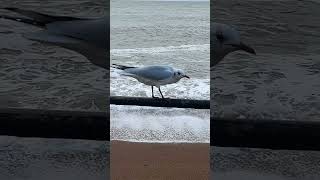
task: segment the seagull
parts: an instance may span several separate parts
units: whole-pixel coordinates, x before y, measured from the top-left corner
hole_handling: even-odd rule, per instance
[[[157,87],[160,93],[162,98],[164,99],[164,97],[161,91],[160,86],[164,85],[171,84],[178,82],[181,78],[189,78],[187,79],[191,78],[185,74],[184,71],[168,66],[162,66],[158,65],[156,66],[134,67],[113,64],[112,67],[118,69],[123,70],[123,75],[135,78],[136,79],[140,82],[147,85],[151,86],[152,94],[152,98],[155,98],[153,91],[153,86]]]
[[[41,42],[49,43],[63,47],[77,52],[85,56],[92,63],[100,67],[107,69],[109,68],[109,63],[107,53],[110,48],[109,41],[109,33],[110,31],[109,18],[108,16],[96,18],[83,18],[64,16],[55,16],[17,8],[8,7],[3,9],[15,12],[29,18],[20,17],[16,17],[5,15],[0,15],[0,18],[17,21],[41,28],[42,30],[32,33],[28,33],[23,36],[29,39]]]
[[[217,23],[211,23],[211,43],[213,46],[213,60],[211,60],[211,62],[210,66],[212,67],[216,65],[221,61],[222,61],[225,56],[230,53],[236,51],[241,50],[247,52],[251,54],[256,54],[254,49],[244,43],[240,40],[240,37],[239,32],[230,26],[225,24]]]

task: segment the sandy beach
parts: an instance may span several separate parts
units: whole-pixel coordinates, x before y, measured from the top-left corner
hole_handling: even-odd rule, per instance
[[[158,180],[168,180],[172,179],[177,180],[207,180],[209,177],[209,144],[199,143],[194,144],[190,143],[147,143],[140,143],[120,141],[111,141],[111,167],[110,171],[112,180],[151,180],[149,179]]]

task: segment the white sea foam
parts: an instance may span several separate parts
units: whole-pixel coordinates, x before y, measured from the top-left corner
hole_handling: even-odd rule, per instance
[[[191,110],[172,108],[163,108],[127,106],[115,106],[111,105],[111,130],[110,134],[112,140],[122,140],[136,142],[150,142],[164,143],[168,142],[177,143],[210,143],[210,124],[209,117],[210,115],[209,110]]]

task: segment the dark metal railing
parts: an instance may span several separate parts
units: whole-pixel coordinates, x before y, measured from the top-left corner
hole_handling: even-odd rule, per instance
[[[208,100],[201,100],[181,99],[170,99],[154,98],[134,97],[113,96],[111,97],[110,98],[110,104],[121,105],[129,105],[142,106],[163,107],[187,108],[202,109],[210,109],[210,101]]]

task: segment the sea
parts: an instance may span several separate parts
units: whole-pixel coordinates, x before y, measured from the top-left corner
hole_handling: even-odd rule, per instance
[[[115,0],[111,2],[111,51],[111,63],[130,66],[167,65],[184,70],[191,79],[182,79],[177,83],[161,87],[163,94],[166,98],[205,100],[210,100],[210,5],[209,1],[133,1]],[[183,109],[173,108],[162,108],[127,106],[119,106],[111,105],[110,109],[111,121],[111,139],[138,142],[210,142],[210,110]],[[124,96],[151,97],[151,87],[140,83],[135,79],[123,76],[119,70],[111,69],[111,77],[110,90],[111,96]],[[158,90],[155,87],[155,96],[159,96]]]

